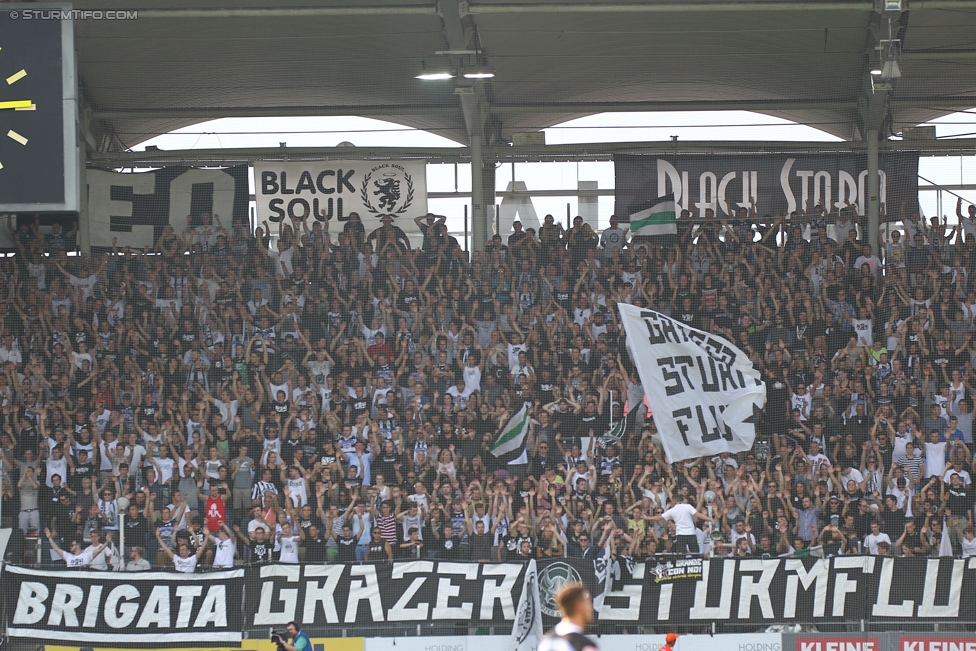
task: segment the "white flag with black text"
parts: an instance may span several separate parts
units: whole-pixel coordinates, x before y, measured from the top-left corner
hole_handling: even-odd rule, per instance
[[[694,328],[658,312],[620,303],[618,308],[626,334],[627,347],[640,377],[669,462],[675,462],[702,456],[711,457],[727,451],[734,453],[749,450],[755,440],[757,415],[766,402],[766,388],[747,355],[727,339]]]
[[[612,546],[611,540],[608,538],[600,557],[594,560],[594,571],[596,582],[596,589],[594,593],[592,601],[594,610],[599,613],[602,609],[606,595],[611,592],[614,575],[613,571]]]
[[[519,601],[510,640],[510,651],[534,651],[543,637],[543,629],[537,565],[535,559],[530,559],[526,566],[522,591]]]

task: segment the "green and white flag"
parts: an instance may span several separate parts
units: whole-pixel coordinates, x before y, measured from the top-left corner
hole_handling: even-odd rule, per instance
[[[509,419],[500,432],[490,451],[496,457],[510,465],[517,465],[529,463],[526,449],[529,429],[528,407],[523,405],[522,409]]]
[[[665,196],[630,207],[630,231],[633,236],[647,236],[672,235],[677,234],[676,217],[676,206],[673,193]]]

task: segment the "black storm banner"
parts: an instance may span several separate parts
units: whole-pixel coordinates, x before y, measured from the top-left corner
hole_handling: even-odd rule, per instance
[[[864,153],[840,152],[836,153],[778,153],[715,155],[708,154],[654,155],[614,155],[616,198],[614,212],[618,215],[630,215],[632,206],[672,193],[680,209],[690,209],[692,218],[704,218],[706,209],[711,208],[718,219],[726,219],[740,207],[749,207],[753,198],[759,215],[781,216],[802,208],[815,206],[821,203],[835,215],[850,202],[862,217],[867,210],[867,159]],[[880,203],[886,204],[891,218],[900,218],[902,202],[908,200],[917,205],[918,179],[918,152],[885,152],[879,158]]]
[[[240,644],[243,625],[241,610],[244,584],[244,570],[205,574],[183,574],[172,572],[123,573],[99,572],[40,571],[7,565],[2,572],[8,637],[120,645],[154,643]]]
[[[119,247],[153,247],[166,226],[172,226],[178,235],[189,226],[200,226],[200,214],[220,215],[220,225],[230,231],[234,222],[249,223],[248,206],[248,165],[221,169],[169,167],[149,172],[123,173],[91,169],[87,170],[88,202],[92,247],[111,247],[115,238]],[[193,221],[188,224],[187,215],[192,215]]]
[[[765,625],[786,621],[830,621],[902,619],[976,619],[976,600],[961,598],[976,591],[976,559],[897,559],[866,556],[849,556],[826,559],[770,559],[712,560],[690,565],[683,558],[636,564],[615,562],[611,587],[597,616],[598,622],[668,622],[673,625],[709,622]],[[523,586],[524,565],[426,561],[371,565],[269,566],[249,571],[245,609],[252,627],[277,627],[294,620],[303,625],[430,621],[512,622]],[[566,581],[583,581],[595,595],[604,588],[596,582],[592,565],[568,559],[538,562],[541,609],[549,626],[556,620],[554,593]]]

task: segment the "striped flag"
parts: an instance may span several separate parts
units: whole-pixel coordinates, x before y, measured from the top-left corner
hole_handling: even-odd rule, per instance
[[[676,215],[676,206],[673,193],[659,198],[630,207],[630,230],[633,236],[648,236],[671,235],[677,234]]]
[[[509,419],[508,423],[503,427],[490,451],[494,456],[511,465],[519,465],[529,463],[526,449],[529,429],[529,418],[527,406],[523,405],[522,409]]]

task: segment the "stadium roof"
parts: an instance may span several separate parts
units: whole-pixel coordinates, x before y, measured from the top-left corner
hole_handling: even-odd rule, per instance
[[[344,3],[296,0],[278,8],[265,0],[214,1],[204,7],[196,0],[140,2],[136,21],[83,20],[76,22],[80,85],[90,121],[89,146],[100,151],[122,149],[183,126],[226,116],[365,115],[426,129],[466,144],[476,132],[489,144],[507,141],[514,132],[537,130],[578,116],[609,111],[744,109],[772,115],[813,126],[846,139],[860,139],[868,114],[891,111],[891,132],[976,104],[975,44],[976,0],[902,0],[903,12],[883,11],[885,1],[837,0],[730,2],[723,0],[650,0],[628,3],[562,1],[348,0]],[[424,60],[441,51],[479,51],[497,74],[493,80],[428,82],[414,79]],[[869,71],[880,39],[888,38],[889,20],[893,38],[901,38],[900,78],[889,81],[890,90],[871,88]],[[132,9],[129,0],[77,0],[76,9]],[[454,64],[473,61],[474,55],[448,54]]]

